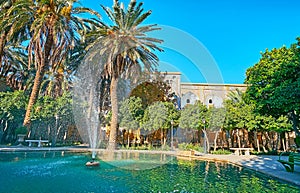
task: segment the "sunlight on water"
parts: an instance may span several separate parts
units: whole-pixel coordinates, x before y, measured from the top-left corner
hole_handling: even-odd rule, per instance
[[[116,155],[119,159],[114,159],[113,162],[105,161],[101,161],[100,167],[92,168],[85,167],[85,162],[90,159],[90,154],[88,153],[50,152],[32,152],[8,153],[0,152],[0,192],[28,193],[35,192],[44,193],[86,192],[181,192],[262,192],[285,192],[294,193],[299,192],[299,188],[286,184],[277,181],[264,175],[248,170],[228,164],[211,162],[178,160],[170,156],[159,154],[132,154],[126,153],[127,159],[123,160],[121,159],[124,154]],[[161,161],[166,161],[166,164],[146,169],[143,167],[148,164],[155,164],[153,160]],[[151,158],[149,163],[147,158]],[[156,156],[155,160],[152,156]]]

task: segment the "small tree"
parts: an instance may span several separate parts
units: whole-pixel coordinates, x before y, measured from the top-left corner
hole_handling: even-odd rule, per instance
[[[217,140],[219,133],[220,132],[221,132],[224,125],[225,117],[226,115],[225,108],[210,108],[208,111],[208,129],[212,131],[215,131],[214,147],[214,151],[216,151],[217,145]]]
[[[133,96],[125,100],[120,103],[120,126],[129,129],[138,129],[142,120],[144,113],[143,105],[142,102],[141,98]]]
[[[181,115],[179,119],[179,127],[187,129],[187,128],[197,130],[202,130],[202,131],[204,134],[205,139],[208,151],[210,149],[209,145],[209,141],[207,136],[206,127],[205,128],[207,121],[207,115],[206,113],[208,109],[207,108],[204,104],[199,101],[198,101],[193,105],[188,105],[184,107],[185,108],[181,110]]]
[[[120,122],[120,127],[126,128],[128,132],[126,132],[125,136],[123,132],[123,141],[126,135],[127,137],[127,142],[129,147],[130,141],[130,131],[131,129],[136,130],[138,130],[140,127],[141,122],[144,115],[144,110],[141,98],[132,96],[132,97],[129,98],[125,100],[120,103],[120,108],[119,112],[120,112],[119,116]],[[140,134],[136,134],[138,135],[136,136],[139,141],[140,138]]]
[[[162,134],[166,131],[171,127],[171,121],[173,120],[175,127],[178,123],[179,113],[173,104],[168,102],[164,102],[158,101],[159,102],[155,102],[146,109],[145,114],[143,120],[142,127],[147,130],[154,130],[161,129],[161,142],[165,147],[166,141],[166,135]]]

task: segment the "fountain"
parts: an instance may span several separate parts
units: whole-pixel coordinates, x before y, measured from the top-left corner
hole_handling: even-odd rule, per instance
[[[99,105],[100,99],[100,94],[101,74],[102,70],[101,65],[95,65],[95,62],[92,60],[101,61],[97,54],[92,56],[87,55],[83,60],[78,71],[74,82],[73,93],[73,112],[76,125],[81,136],[83,141],[89,144],[90,149],[92,153],[92,160],[86,163],[87,166],[98,166],[100,162],[96,161],[97,150],[96,150],[101,142],[101,132],[100,125],[101,127],[100,118],[100,109]]]

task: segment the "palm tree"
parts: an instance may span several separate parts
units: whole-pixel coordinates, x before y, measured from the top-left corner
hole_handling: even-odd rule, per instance
[[[94,24],[95,19],[87,19],[79,17],[78,14],[83,13],[89,13],[94,15],[98,18],[100,18],[99,14],[91,9],[74,6],[77,0],[18,0],[9,8],[9,13],[11,13],[6,21],[7,25],[6,26],[10,25],[10,31],[7,33],[15,36],[18,35],[18,30],[27,26],[28,32],[30,39],[27,50],[29,59],[27,64],[30,69],[33,65],[36,71],[33,85],[23,125],[30,125],[30,120],[31,110],[36,101],[39,94],[42,81],[46,72],[47,72],[51,69],[56,69],[59,64],[65,59],[69,51],[74,47],[74,43],[82,36],[89,27],[89,24]]]
[[[2,60],[0,66],[0,78],[4,78],[6,81],[6,83],[11,89],[16,90],[26,90],[28,86],[26,83],[30,79],[31,71],[28,70],[27,65],[28,58],[26,54],[24,52],[24,48],[21,46],[15,44],[7,43],[6,44],[3,49]]]
[[[158,58],[152,51],[158,50],[159,51],[163,51],[155,44],[163,42],[161,40],[145,36],[146,33],[155,30],[160,30],[154,25],[139,26],[151,13],[151,10],[144,13],[142,7],[143,3],[137,4],[135,0],[131,0],[126,10],[123,4],[120,4],[118,0],[114,0],[114,4],[112,9],[102,6],[102,7],[107,15],[113,23],[113,25],[109,26],[102,23],[102,26],[95,31],[91,36],[95,39],[94,43],[89,46],[93,47],[98,46],[99,49],[96,50],[102,57],[105,61],[103,63],[103,78],[110,78],[110,94],[112,113],[111,125],[108,148],[113,151],[116,147],[118,117],[118,99],[117,95],[118,83],[119,78],[125,73],[128,77],[133,73],[139,72],[142,68],[147,71],[152,71],[158,64]]]

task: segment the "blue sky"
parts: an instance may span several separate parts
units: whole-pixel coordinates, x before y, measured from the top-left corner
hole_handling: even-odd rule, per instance
[[[144,24],[158,24],[177,32],[171,32],[166,38],[173,38],[174,42],[178,41],[177,46],[165,47],[165,52],[159,54],[161,62],[160,70],[181,71],[183,74],[183,81],[197,82],[226,83],[244,83],[246,69],[252,66],[260,60],[260,52],[267,48],[271,49],[280,47],[284,45],[288,46],[292,43],[296,43],[296,37],[300,35],[300,16],[299,12],[300,4],[300,0],[188,0],[184,1],[178,0],[142,0],[145,10],[152,10],[152,13]],[[104,12],[100,8],[100,4],[111,7],[113,0],[81,0],[82,5],[98,10],[103,16]],[[155,34],[157,38],[161,38],[161,33]],[[178,46],[185,47],[185,50],[178,49]],[[128,0],[121,1],[127,5]],[[194,51],[193,55],[187,54]],[[222,78],[214,78],[220,76],[221,73]],[[219,71],[215,72],[218,67]]]

